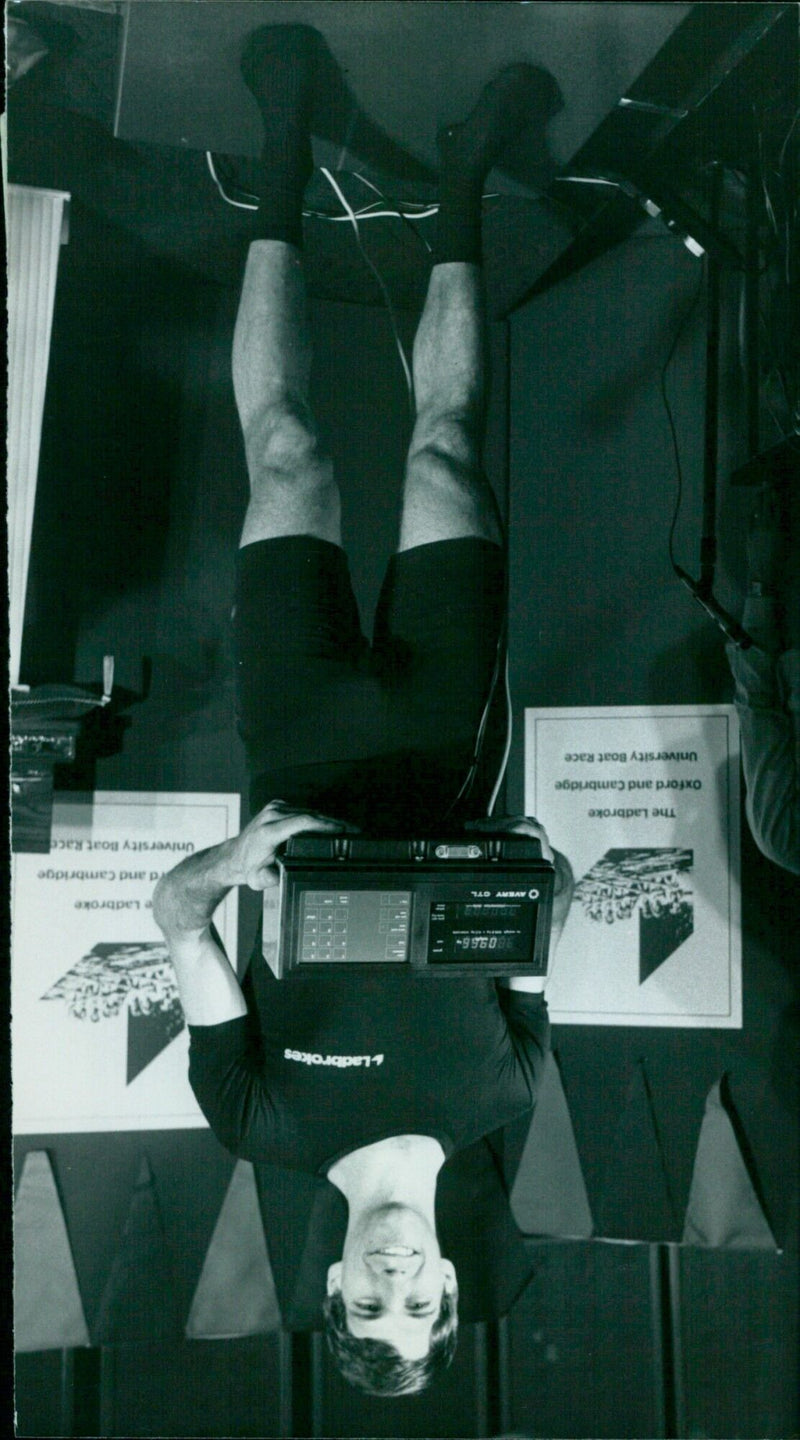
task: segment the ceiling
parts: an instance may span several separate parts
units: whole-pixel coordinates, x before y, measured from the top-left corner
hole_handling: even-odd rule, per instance
[[[463,3],[459,0],[192,0],[137,0],[132,4],[73,5],[22,0],[8,9],[43,36],[50,52],[12,87],[9,96],[9,179],[70,190],[74,208],[158,256],[225,283],[237,283],[250,223],[248,212],[226,204],[214,187],[204,152],[212,150],[234,196],[257,185],[258,116],[237,71],[242,36],[258,23],[298,20],[318,26],[331,53],[330,86],[315,123],[315,160],[337,171],[351,204],[364,201],[363,174],[396,203],[434,200],[436,126],[469,110],[485,79],[511,59],[528,58],[541,69],[541,114],[490,181],[484,224],[487,282],[493,313],[501,316],[647,221],[636,196],[608,185],[608,177],[636,177],[637,184],[677,182],[685,200],[702,203],[692,177],[718,148],[740,148],[736,118],[752,113],[752,98],[767,89],[772,122],[783,124],[792,97],[792,4]],[[377,284],[358,251],[350,226],[309,217],[305,250],[312,293],[359,303],[381,303]],[[410,227],[392,218],[361,225],[363,241],[399,307],[417,308],[423,299],[434,220]],[[306,196],[309,210],[342,213],[318,169]]]
[[[277,3],[164,4],[162,0],[139,0],[126,7],[116,129],[123,138],[257,156],[262,145],[258,110],[239,77],[238,60],[244,37],[260,24],[301,23],[314,26],[325,38],[336,72],[327,83],[342,90],[341,103],[316,119],[317,161],[348,170],[370,161],[370,132],[357,121],[363,114],[398,150],[386,160],[393,177],[434,178],[437,164],[435,137],[439,126],[468,113],[486,81],[510,62],[526,60],[543,71],[541,102],[542,154],[520,145],[511,159],[514,178],[528,194],[578,150],[692,8],[689,4],[583,3],[455,3],[451,0],[281,0]],[[490,188],[509,188],[508,173],[496,175]]]

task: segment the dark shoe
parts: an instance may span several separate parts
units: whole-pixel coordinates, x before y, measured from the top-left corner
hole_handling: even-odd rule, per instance
[[[321,38],[314,27],[292,24],[261,27],[250,34],[244,44],[240,64],[242,76],[262,109],[266,106],[271,113],[284,109],[292,123],[302,127],[309,126],[313,102],[317,65],[321,47]]]
[[[521,62],[507,67],[486,84],[476,105],[465,121],[444,127],[437,136],[442,164],[457,166],[482,177],[491,169],[507,147],[514,142],[535,119],[541,119],[544,95],[543,84],[553,85],[545,72],[530,63]],[[548,89],[547,110],[552,109]]]

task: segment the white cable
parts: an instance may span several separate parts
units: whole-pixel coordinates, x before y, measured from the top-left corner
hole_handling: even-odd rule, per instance
[[[407,214],[399,209],[375,209],[376,201],[371,205],[354,212],[357,219],[384,218],[406,218],[413,220],[430,218],[438,212],[438,205],[431,204],[420,206]],[[258,199],[254,196],[247,201],[235,199],[228,194],[218,176],[211,152],[206,151],[207,166],[215,186],[222,199],[232,207],[253,212],[258,210]],[[338,223],[350,223],[350,215],[333,215],[317,211],[304,209],[303,216]],[[359,175],[361,179],[380,195],[374,186]],[[385,197],[381,196],[381,200],[386,204]],[[409,206],[417,203],[408,201]]]
[[[513,728],[513,715],[510,688],[508,652],[506,653],[505,662],[504,679],[507,713],[507,726],[505,747],[497,779],[488,804],[487,815],[491,817],[507,768],[511,747]]]
[[[414,214],[409,214],[401,210],[398,205],[395,213],[399,219],[411,229],[415,236],[425,247],[429,254],[433,255],[433,248],[421,233],[416,230],[412,222],[415,219],[421,219],[438,213],[439,205],[419,208]],[[354,177],[380,197],[384,204],[389,203],[378,187],[359,172],[353,172]]]
[[[214,183],[222,199],[228,204],[236,208],[252,211],[258,210],[258,203],[247,203],[234,200],[226,193],[217,175],[212,156],[211,151],[206,151],[206,157],[207,165]]]
[[[363,184],[369,188],[384,201],[385,197],[375,184],[360,173],[353,171],[353,175]]]
[[[352,171],[353,177],[359,180],[381,198],[381,200],[386,201],[386,197],[381,190],[368,179],[359,172]],[[488,192],[481,195],[481,200],[499,198],[499,192]],[[408,201],[407,204],[417,204],[422,203]],[[438,210],[438,204],[433,207]]]
[[[607,186],[618,189],[622,188],[620,182],[603,177],[579,176],[568,175],[566,176],[556,176],[554,180],[558,183],[571,183],[601,185]]]
[[[352,224],[360,253],[376,279],[381,289],[394,335],[395,342],[404,372],[407,386],[409,403],[413,416],[414,410],[414,392],[411,371],[401,342],[390,296],[382,277],[365,250],[361,240],[356,216],[335,179],[329,170],[322,166],[321,172],[326,178],[340,201]]]
[[[438,214],[438,203],[405,202],[406,208],[376,209],[377,202],[352,212],[358,221],[375,218],[398,218],[413,221],[430,218]],[[247,201],[235,199],[228,194],[219,178],[214,164],[212,152],[206,151],[206,162],[216,189],[224,202],[233,207],[254,212],[258,210],[258,199],[254,195]],[[335,223],[351,223],[350,213],[341,216],[304,208],[303,216]],[[376,193],[384,204],[389,203],[379,189],[358,172],[350,172]],[[483,195],[482,200],[499,198],[499,193],[491,192]]]
[[[449,817],[464,796],[470,793],[478,771],[483,745],[484,735],[495,696],[500,672],[501,654],[505,649],[504,666],[504,683],[506,703],[506,738],[503,756],[486,814],[491,815],[495,803],[503,780],[510,752],[513,720],[511,704],[508,661],[508,654],[506,648],[506,626],[499,636],[495,665],[485,705],[477,728],[472,760],[466,776],[457,794],[448,809],[445,818]]]
[[[355,216],[359,221],[377,218],[403,218],[414,221],[429,218],[437,213],[439,207],[430,207],[426,210],[407,215],[398,210],[375,210],[371,208],[361,211],[354,211]],[[303,210],[304,216],[337,223],[349,223],[350,217],[346,215],[330,215],[322,212]]]

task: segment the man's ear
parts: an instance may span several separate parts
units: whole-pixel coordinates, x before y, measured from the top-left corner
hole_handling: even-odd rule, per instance
[[[452,1263],[448,1260],[443,1258],[440,1263],[444,1279],[444,1289],[447,1294],[456,1294],[458,1289],[455,1269]]]
[[[341,1291],[342,1262],[335,1262],[329,1266],[327,1274],[327,1294],[330,1296]]]

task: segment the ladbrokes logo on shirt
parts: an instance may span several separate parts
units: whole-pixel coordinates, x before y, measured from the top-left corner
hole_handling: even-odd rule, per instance
[[[283,1058],[308,1065],[329,1066],[340,1068],[382,1065],[384,1058],[383,1054],[371,1055],[336,1055],[304,1052],[285,1047]]]

